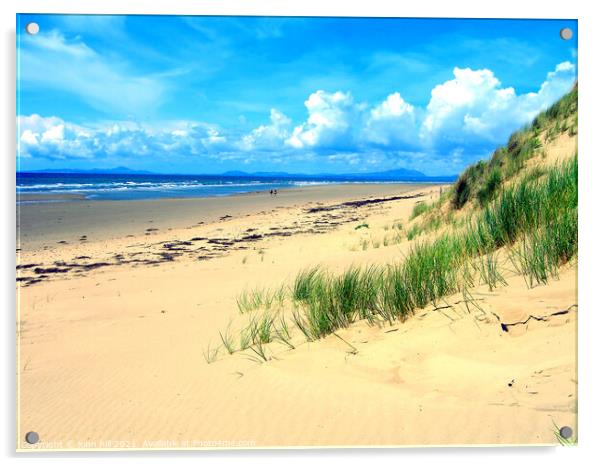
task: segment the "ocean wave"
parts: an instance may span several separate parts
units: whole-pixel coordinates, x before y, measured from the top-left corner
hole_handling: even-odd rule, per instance
[[[295,186],[303,187],[304,186],[312,186],[330,184],[340,184],[340,182],[332,181],[296,181],[292,183]]]
[[[197,189],[234,188],[257,187],[263,185],[273,185],[276,183],[270,182],[254,181],[242,183],[238,183],[229,181],[218,183],[196,182],[192,181],[180,182],[135,182],[129,181],[127,182],[93,183],[59,183],[43,184],[21,185],[17,185],[17,191],[33,193],[37,192],[56,193],[84,193],[132,190],[174,190]],[[291,183],[281,182],[276,184],[282,184],[286,185]]]

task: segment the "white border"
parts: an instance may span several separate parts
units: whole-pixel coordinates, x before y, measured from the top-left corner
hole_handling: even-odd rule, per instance
[[[20,464],[27,464],[43,457],[45,461],[62,463],[69,458],[86,456],[86,462],[95,463],[106,460],[161,464],[172,457],[188,462],[211,461],[244,462],[250,464],[305,464],[309,461],[327,462],[342,460],[350,464],[364,464],[367,460],[395,464],[404,461],[414,463],[482,464],[484,459],[490,464],[521,464],[544,461],[548,464],[587,464],[600,453],[595,450],[599,443],[602,389],[599,358],[595,357],[601,353],[602,314],[596,294],[600,287],[600,215],[602,162],[602,142],[595,137],[602,131],[600,88],[600,50],[602,25],[593,1],[543,1],[507,0],[500,2],[426,0],[396,3],[384,0],[306,0],[302,1],[266,0],[171,0],[167,2],[108,0],[69,1],[5,0],[1,3],[2,39],[2,109],[0,113],[3,149],[3,193],[1,205],[3,222],[1,266],[5,300],[3,329],[2,392],[5,405],[1,426],[2,452],[10,464],[15,460],[15,409],[14,405],[15,341],[14,329],[15,201],[14,181],[15,165],[15,16],[16,12],[55,13],[265,15],[282,16],[365,16],[527,18],[577,18],[579,22],[579,60],[580,230],[579,289],[579,446],[575,448],[455,448],[344,450],[293,450],[205,452],[74,453],[19,455]]]
[[[339,1],[308,0],[302,1],[266,0],[176,0],[165,2],[121,2],[116,0],[76,2],[68,0],[55,0],[51,2],[40,0],[19,0],[18,5],[18,12],[48,13],[141,14],[159,14],[182,15],[188,14],[209,15],[252,15],[291,16],[365,16],[378,17],[382,16],[417,17],[467,17],[496,18],[580,18],[583,9],[588,10],[585,3],[550,0],[544,2],[509,0],[492,8],[475,1],[459,0],[452,2],[441,0],[424,0],[420,2],[392,2],[384,0],[373,0],[365,2],[355,0]]]

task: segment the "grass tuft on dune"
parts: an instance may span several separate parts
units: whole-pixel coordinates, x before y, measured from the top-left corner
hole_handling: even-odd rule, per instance
[[[237,301],[242,313],[269,308],[276,302],[281,310],[285,302],[292,305],[292,323],[309,342],[320,339],[359,320],[389,322],[406,319],[416,311],[456,293],[469,294],[468,289],[479,283],[486,284],[490,290],[506,284],[499,257],[507,258],[516,273],[524,277],[528,287],[544,284],[558,276],[559,268],[576,257],[578,249],[577,235],[578,177],[577,154],[553,166],[526,168],[525,164],[541,146],[540,137],[545,131],[547,139],[557,126],[567,132],[576,113],[577,91],[576,87],[556,104],[536,118],[531,126],[513,134],[506,146],[497,150],[488,162],[478,162],[467,169],[450,190],[440,193],[439,199],[431,204],[422,202],[415,205],[409,220],[420,217],[422,221],[411,226],[405,235],[411,243],[405,257],[388,265],[352,266],[341,273],[335,273],[317,266],[299,272],[290,288],[282,287],[276,292],[257,290],[242,294]],[[253,358],[261,362],[269,360],[264,345],[276,339],[293,350],[292,336],[287,321],[266,313],[260,317],[252,317],[249,327],[241,332],[241,350],[248,348],[254,352]],[[384,238],[382,244],[397,243],[403,239],[399,226],[396,239]],[[222,337],[228,353],[232,352],[231,339],[226,332]],[[438,235],[428,240],[417,239],[422,233],[433,233],[441,229]],[[457,215],[467,204],[473,206],[473,211]],[[373,248],[380,246],[380,241],[372,239]]]
[[[387,266],[374,266],[364,269],[353,267],[338,275],[317,268],[301,272],[297,277],[293,299],[299,303],[302,313],[297,312],[296,324],[309,339],[316,339],[347,326],[355,320],[381,318],[385,320],[405,319],[417,309],[424,307],[473,284],[476,275],[492,289],[506,283],[499,269],[495,252],[504,247],[509,247],[517,273],[524,275],[530,286],[545,282],[556,274],[558,268],[577,254],[577,159],[575,155],[571,160],[551,169],[542,177],[535,180],[525,179],[503,191],[488,207],[480,211],[464,225],[443,234],[431,241],[418,242],[413,245],[403,261]]]

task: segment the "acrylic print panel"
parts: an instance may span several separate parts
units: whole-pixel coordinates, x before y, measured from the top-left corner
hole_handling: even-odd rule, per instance
[[[522,20],[22,15],[17,17],[18,103],[17,203],[18,449],[266,448],[273,447],[570,444],[577,442],[576,338],[577,208],[577,21],[573,20]]]

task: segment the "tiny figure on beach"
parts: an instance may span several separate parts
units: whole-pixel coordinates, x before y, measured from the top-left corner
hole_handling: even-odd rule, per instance
[[[278,193],[277,189],[272,190],[274,191],[274,195],[275,197]]]
[[[274,195],[274,191],[272,188],[270,191],[270,196]]]

